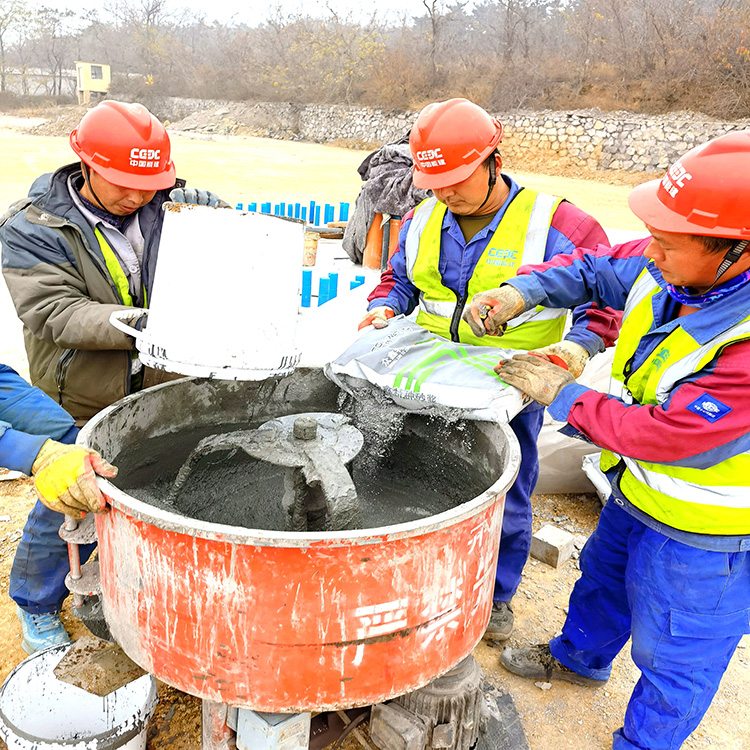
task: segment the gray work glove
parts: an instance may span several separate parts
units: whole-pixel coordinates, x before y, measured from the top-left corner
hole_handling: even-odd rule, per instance
[[[563,361],[572,375],[576,378],[581,375],[590,356],[587,350],[581,345],[569,340],[564,340],[532,351],[532,353],[542,355],[554,362],[554,358],[557,357]]]
[[[175,188],[170,192],[169,197],[172,202],[215,207],[230,208],[229,204],[221,199],[213,192],[206,190],[191,188]]]
[[[532,399],[545,406],[549,406],[565,386],[575,382],[575,378],[565,367],[554,363],[541,356],[526,353],[514,355],[511,359],[501,361],[494,369],[495,373],[506,383],[517,388]]]
[[[470,327],[475,336],[481,337],[487,334],[495,336],[503,336],[507,322],[526,310],[526,305],[522,295],[512,286],[505,284],[498,288],[488,290],[474,295],[470,303],[465,307],[462,318]]]

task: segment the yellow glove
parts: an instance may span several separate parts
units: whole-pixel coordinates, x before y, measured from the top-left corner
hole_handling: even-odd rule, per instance
[[[513,287],[507,284],[500,287],[476,294],[464,310],[462,317],[476,336],[481,337],[487,334],[495,336],[503,336],[508,321],[525,311],[526,305],[522,295]]]
[[[358,331],[370,325],[377,329],[386,327],[391,319],[395,316],[395,311],[386,306],[382,306],[374,308],[367,313],[360,322],[358,326]]]
[[[589,353],[584,347],[572,341],[565,340],[538,349],[534,349],[533,353],[543,355],[548,358],[553,357],[558,357],[562,359],[570,373],[576,378],[581,375],[589,358]]]
[[[117,469],[102,459],[96,451],[73,445],[64,444],[48,439],[42,446],[32,466],[32,472],[39,497],[42,503],[51,509],[81,519],[86,511],[100,512],[106,509],[106,502],[96,483],[96,474],[110,479],[117,475]]]

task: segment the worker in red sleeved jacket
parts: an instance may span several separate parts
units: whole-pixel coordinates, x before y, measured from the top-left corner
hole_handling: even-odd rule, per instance
[[[742,636],[750,632],[750,486],[750,232],[750,130],[725,135],[689,151],[660,179],[638,186],[630,195],[630,208],[645,224],[650,237],[594,254],[578,251],[526,269],[502,286],[474,297],[465,317],[476,334],[502,333],[504,323],[518,308],[573,307],[591,301],[625,311],[615,353],[609,394],[598,393],[576,383],[573,374],[537,355],[522,354],[500,363],[495,372],[548,408],[555,419],[568,422],[564,430],[602,447],[601,467],[611,481],[612,495],[579,559],[582,574],[571,595],[568,615],[561,635],[542,645],[505,650],[500,660],[512,672],[536,679],[561,679],[587,685],[603,685],[609,677],[613,659],[632,637],[632,658],[642,673],[632,695],[621,727],[614,732],[614,750],[677,750],[696,727],[708,708],[729,661]]]

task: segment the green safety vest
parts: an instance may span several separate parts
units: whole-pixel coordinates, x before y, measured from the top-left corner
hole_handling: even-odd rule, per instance
[[[514,277],[520,265],[544,262],[545,247],[552,217],[562,199],[523,188],[510,204],[476,265],[464,299],[457,299],[456,293],[444,286],[439,266],[442,225],[447,207],[433,198],[426,199],[415,209],[406,239],[405,256],[408,279],[420,290],[419,309],[416,321],[420,326],[445,338],[469,344],[529,350],[560,341],[564,332],[567,310],[537,307],[518,316],[509,322],[505,336],[476,337],[463,319],[459,322],[457,339],[451,335],[451,325],[454,315],[459,315],[465,303],[476,294],[499,286],[508,279]]]
[[[741,535],[750,533],[750,453],[746,452],[727,459],[707,469],[686,468],[638,460],[603,450],[600,465],[605,472],[622,461],[624,465],[620,483],[621,490],[632,504],[658,521],[684,531],[716,535]],[[664,404],[679,381],[699,371],[714,359],[726,345],[750,338],[750,316],[705,344],[700,344],[681,327],[676,327],[636,371],[627,372],[639,342],[654,326],[652,298],[661,289],[646,267],[636,281],[627,299],[623,322],[615,352],[609,392],[628,404],[653,405]]]

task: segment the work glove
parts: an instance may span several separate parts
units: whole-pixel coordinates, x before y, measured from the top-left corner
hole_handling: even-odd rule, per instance
[[[169,197],[172,202],[206,206],[229,208],[229,204],[222,200],[213,192],[206,190],[190,188],[175,188],[170,192]]]
[[[495,336],[502,336],[505,331],[507,322],[526,310],[526,305],[522,295],[513,287],[507,284],[500,287],[476,294],[464,310],[462,317],[476,336],[481,337],[487,334]]]
[[[545,356],[550,361],[556,364],[564,364],[567,368],[574,378],[578,378],[582,373],[589,358],[589,352],[582,346],[572,341],[565,340],[538,349],[534,349],[532,353]]]
[[[40,500],[44,505],[53,510],[77,518],[82,518],[86,511],[100,512],[105,510],[106,502],[96,483],[96,474],[109,479],[117,475],[117,469],[106,461],[95,451],[78,446],[65,444],[48,439],[42,446],[32,466],[32,473]]]
[[[391,319],[395,316],[395,311],[387,306],[382,306],[371,309],[362,319],[358,326],[358,331],[366,327],[372,325],[374,328],[379,329],[386,327]]]
[[[565,386],[576,381],[573,375],[563,366],[556,364],[541,356],[531,353],[515,354],[511,359],[502,361],[494,368],[495,373],[506,383],[517,388],[532,399],[545,406],[549,406]]]

